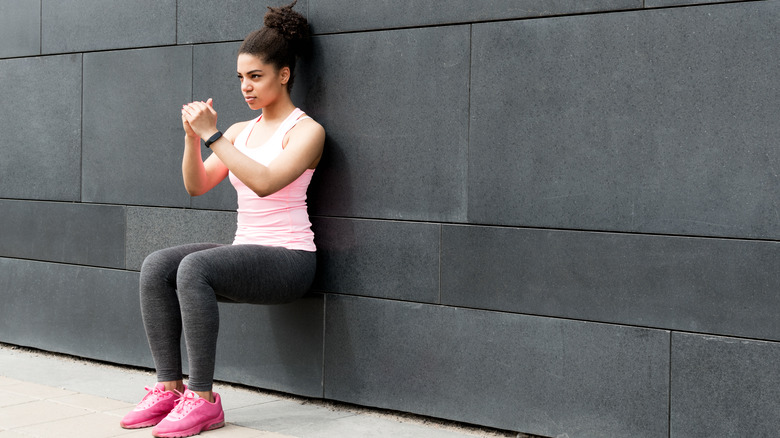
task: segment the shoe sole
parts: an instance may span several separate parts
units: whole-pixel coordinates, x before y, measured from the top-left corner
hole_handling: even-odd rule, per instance
[[[197,435],[202,432],[217,429],[226,425],[223,419],[211,424],[204,427],[198,425],[184,431],[178,431],[162,433],[158,433],[153,431],[153,436],[160,438],[182,438]]]
[[[155,426],[163,420],[166,416],[162,416],[162,417],[155,419],[133,424],[126,424],[120,421],[120,426],[125,429],[137,429]]]

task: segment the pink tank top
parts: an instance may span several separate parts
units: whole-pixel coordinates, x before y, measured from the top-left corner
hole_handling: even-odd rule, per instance
[[[233,173],[229,171],[229,180],[237,191],[238,203],[237,230],[233,244],[255,244],[271,246],[279,246],[295,250],[316,251],[307,210],[306,193],[314,171],[308,168],[301,176],[287,186],[272,195],[261,198],[236,177]],[[250,121],[233,143],[237,149],[252,159],[267,166],[283,151],[283,137],[298,121],[303,112],[296,108],[282,123],[277,130],[267,142],[256,148],[247,148],[247,141],[253,128],[262,116]],[[300,120],[310,117],[304,116]]]

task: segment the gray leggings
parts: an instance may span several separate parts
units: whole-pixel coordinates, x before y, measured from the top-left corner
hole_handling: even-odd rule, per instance
[[[204,243],[183,245],[154,252],[147,257],[142,265],[140,279],[140,298],[143,321],[156,369],[158,381],[174,381],[182,379],[182,363],[180,349],[181,334],[183,330],[189,363],[189,389],[196,391],[209,391],[212,387],[219,322],[218,301],[235,303],[274,304],[290,302],[304,295],[312,284],[316,267],[316,254],[312,252],[256,245],[225,245]]]

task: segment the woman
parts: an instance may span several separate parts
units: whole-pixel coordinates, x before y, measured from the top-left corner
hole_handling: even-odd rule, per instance
[[[306,207],[306,190],[322,153],[325,136],[324,128],[295,107],[290,98],[296,59],[308,41],[308,25],[304,17],[292,10],[293,4],[269,10],[264,19],[264,27],[248,35],[239,49],[237,71],[245,101],[254,110],[262,109],[261,117],[232,125],[224,134],[217,130],[217,114],[210,100],[183,105],[181,114],[185,137],[182,170],[186,190],[193,196],[203,195],[228,176],[238,195],[238,225],[233,245],[191,244],[157,251],[147,257],[141,269],[140,290],[143,320],[156,368],[158,382],[133,411],[127,414],[120,423],[123,428],[155,427],[152,433],[158,437],[179,437],[195,435],[225,425],[220,396],[212,390],[218,326],[218,301],[263,304],[282,303],[295,300],[307,292],[313,280],[316,263],[315,248]],[[189,362],[189,386],[183,384],[180,351],[180,338],[183,331]],[[200,152],[200,139],[214,152],[204,162]]]

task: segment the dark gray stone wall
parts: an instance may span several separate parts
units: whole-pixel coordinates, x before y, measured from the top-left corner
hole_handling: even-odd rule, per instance
[[[657,437],[770,436],[780,427],[778,353],[780,346],[780,105],[780,0],[732,2],[708,0],[533,0],[472,2],[307,0],[295,6],[311,20],[315,56],[300,64],[293,100],[325,126],[328,136],[324,156],[308,195],[320,264],[314,290],[299,302],[282,306],[222,305],[217,378],[297,394],[404,411],[546,436],[590,437],[617,436]],[[221,129],[255,116],[242,101],[233,75],[239,40],[261,23],[266,4],[252,0],[184,1],[11,0],[0,3],[0,151],[0,341],[124,364],[151,367],[137,299],[138,271],[145,256],[158,248],[195,241],[230,242],[235,228],[235,194],[226,182],[202,197],[189,198],[180,179],[180,104],[214,97]]]

